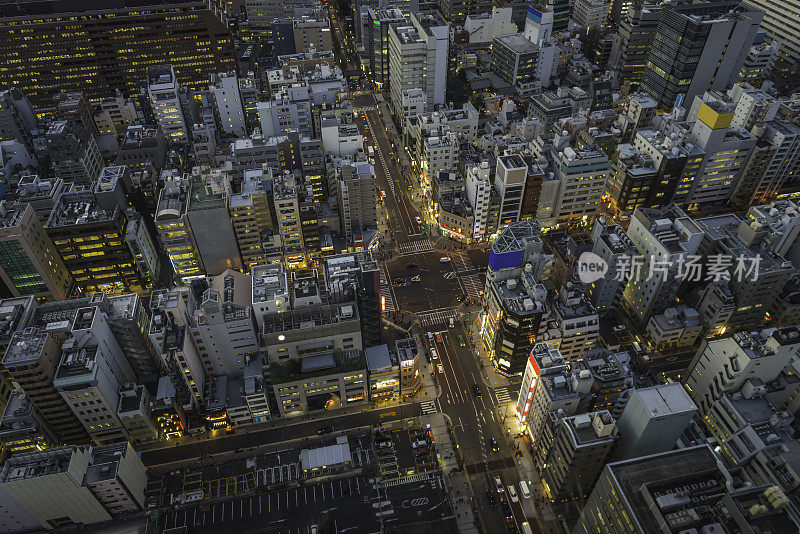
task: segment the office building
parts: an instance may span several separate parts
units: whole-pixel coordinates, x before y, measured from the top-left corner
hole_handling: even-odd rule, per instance
[[[13,296],[33,295],[38,299],[44,299],[54,301],[66,300],[70,295],[72,284],[72,277],[66,268],[52,241],[45,231],[32,206],[23,204],[11,209],[4,201],[0,201],[0,280],[7,291]]]
[[[663,313],[652,316],[646,325],[646,337],[655,351],[667,351],[679,349],[688,349],[694,346],[702,334],[704,329],[697,311],[686,306],[680,305],[666,309]]]
[[[120,143],[120,147],[117,154],[116,165],[125,165],[133,170],[151,165],[156,169],[162,169],[166,160],[166,143],[164,132],[158,128],[138,124],[129,126],[124,131],[124,136]]]
[[[400,394],[400,379],[399,366],[397,360],[389,351],[388,345],[385,344],[366,348],[364,352],[369,378],[369,397],[371,402],[376,404],[393,400],[398,399]]]
[[[631,393],[625,408],[617,421],[621,439],[614,452],[614,457],[620,459],[629,459],[664,452],[673,448],[690,423],[698,409],[687,392],[681,384],[675,382],[667,384],[635,389]]]
[[[158,124],[166,139],[172,142],[187,142],[189,138],[187,123],[182,106],[180,93],[181,89],[172,65],[168,64],[148,67],[147,74],[147,92],[151,108]]]
[[[400,396],[404,398],[413,396],[418,392],[421,385],[421,373],[420,369],[422,362],[422,358],[414,338],[396,340],[395,345],[397,357],[399,365],[400,383]]]
[[[528,168],[526,164],[519,155],[507,155],[498,157],[494,184],[500,195],[500,204],[499,225],[506,225],[518,221],[520,217]]]
[[[302,238],[302,227],[299,208],[299,193],[294,176],[287,172],[286,174],[273,178],[273,192],[274,212],[277,218],[279,234],[283,248],[284,262],[289,269],[300,269],[306,266],[306,256]]]
[[[329,410],[364,403],[368,400],[368,370],[366,360],[359,350],[352,349],[317,354],[304,357],[300,360],[291,360],[282,364],[272,364],[270,368],[270,378],[281,417],[291,417],[321,410]]]
[[[20,61],[0,65],[0,77],[24,88],[34,107],[50,106],[52,96],[59,91],[83,91],[87,99],[92,100],[113,96],[118,88],[125,96],[132,97],[138,93],[140,81],[146,77],[145,69],[151,64],[173,63],[180,84],[195,89],[204,88],[211,73],[228,71],[235,67],[234,52],[230,33],[204,2],[192,0],[187,2],[137,2],[122,0],[109,3],[97,0],[81,5],[81,19],[74,20],[75,5],[67,1],[14,2],[5,4],[0,11],[0,48],[4,57],[19,57]],[[155,48],[149,40],[150,35],[159,35],[159,46]],[[24,29],[35,29],[38,38],[32,41]],[[208,43],[203,48],[198,43]]]
[[[466,17],[483,13],[491,12],[493,2],[486,0],[437,0],[435,8],[438,7],[438,11],[446,21],[453,25],[464,25]]]
[[[305,53],[311,51],[327,52],[333,50],[333,43],[329,21],[324,10],[316,10],[293,20],[294,45],[296,53]]]
[[[624,260],[622,258],[634,256],[636,248],[634,244],[619,225],[609,223],[603,218],[597,218],[592,231],[592,239],[593,243],[592,252],[604,260],[609,267],[609,275],[605,276],[590,284],[588,288],[588,297],[599,314],[615,309],[619,306],[628,277],[626,273],[616,273],[616,266],[621,264]]]
[[[369,228],[376,228],[377,224],[375,175],[372,166],[366,163],[343,163],[337,167],[337,185],[342,235],[350,242],[357,236],[361,236]]]
[[[753,534],[766,531],[779,532],[791,532],[797,530],[797,524],[789,510],[786,496],[777,488],[744,484],[720,464],[717,457],[707,444],[607,464],[571,532],[575,534],[587,534],[599,532],[612,526],[614,532],[629,534],[646,534],[654,532],[713,531]]]
[[[93,135],[80,123],[73,121],[56,120],[51,123],[44,137],[37,140],[50,155],[50,168],[58,179],[88,187],[98,177],[103,166],[103,161]]]
[[[248,130],[246,123],[242,98],[240,91],[240,81],[235,71],[211,75],[210,90],[214,96],[222,130],[226,134],[241,137],[246,137]]]
[[[561,416],[556,412],[550,412],[542,437],[538,444],[537,456],[542,456],[543,468],[543,478],[546,495],[555,502],[562,502],[575,498],[586,498],[604,466],[609,453],[615,442],[617,430],[614,419],[607,410],[571,416]]]
[[[792,2],[772,3],[766,0],[751,0],[750,5],[764,13],[760,28],[771,38],[772,42],[780,44],[780,54],[790,62],[797,62],[800,58],[800,22],[792,9],[797,7]]]
[[[473,227],[471,232],[473,239],[480,242],[485,240],[488,236],[487,230],[489,226],[489,222],[488,218],[490,195],[492,188],[490,177],[491,173],[488,162],[481,162],[480,165],[473,165],[469,167],[466,176],[466,187],[465,191],[469,202],[472,207],[473,217]]]
[[[175,277],[182,281],[201,275],[204,271],[197,245],[191,232],[187,212],[189,203],[190,181],[189,177],[168,176],[160,193],[154,219],[161,243],[170,261]]]
[[[651,207],[651,194],[657,182],[658,172],[653,161],[649,155],[644,155],[629,144],[625,143],[617,146],[614,160],[611,166],[611,170],[607,186],[607,190],[610,194],[618,211],[624,213],[631,213],[637,206]]]
[[[392,26],[388,37],[390,100],[396,117],[402,115],[403,105],[402,97],[403,91],[411,89],[422,89],[426,97],[426,111],[432,111],[437,106],[445,103],[449,38],[448,24],[440,22],[436,16],[411,13],[410,24]]]
[[[780,329],[767,329],[752,333],[740,332],[728,337],[704,340],[687,370],[685,385],[691,397],[698,407],[701,416],[705,416],[717,400],[725,393],[739,391],[747,380],[759,380],[763,383],[769,383],[777,378],[800,347],[800,330],[796,327],[787,327]]]
[[[510,85],[515,87],[520,94],[527,94],[534,91],[538,88],[549,86],[553,70],[557,47],[544,43],[538,44],[531,41],[521,33],[515,33],[494,38],[492,45],[492,71],[501,79]]]
[[[559,340],[556,344],[565,359],[569,360],[580,356],[594,344],[598,337],[599,331],[599,319],[597,313],[584,292],[573,286],[570,281],[558,291],[558,295],[552,302],[553,315],[552,319],[556,321],[559,332]]]
[[[696,219],[696,224],[705,234],[698,250],[708,258],[716,254],[726,257],[735,258],[730,267],[722,266],[721,269],[727,271],[726,284],[734,295],[737,306],[727,321],[727,327],[736,330],[759,327],[764,323],[771,308],[783,289],[793,277],[796,269],[788,260],[774,254],[767,254],[762,247],[767,236],[767,231],[757,220],[743,221],[733,214]],[[737,264],[744,264],[745,268],[736,273]]]
[[[631,5],[622,14],[617,31],[614,35],[608,65],[618,68],[620,79],[629,82],[633,90],[638,87],[645,70],[656,30],[659,24],[661,7],[653,4],[640,5]],[[627,1],[630,5],[634,3],[627,0],[614,0],[612,6],[612,19],[616,21],[613,10]]]
[[[762,12],[737,2],[717,1],[704,3],[676,5],[663,7],[642,80],[642,89],[653,97],[662,108],[670,108],[681,102],[692,103],[696,97],[709,90],[723,91],[733,85],[737,78],[763,16]]]
[[[126,384],[119,389],[119,403],[116,414],[123,426],[128,437],[128,441],[133,444],[138,444],[156,440],[159,436],[158,431],[152,412],[152,397],[143,385]]]
[[[92,440],[98,444],[113,443],[128,438],[125,430],[117,415],[120,388],[123,384],[135,382],[136,378],[109,326],[105,315],[96,307],[86,307],[78,310],[72,323],[70,333],[62,345],[60,362],[53,380],[53,386],[60,392],[62,397],[86,430]]]
[[[61,356],[61,339],[56,333],[34,331],[29,333],[18,332],[13,335],[2,361],[3,366],[10,376],[23,390],[44,419],[57,434],[59,443],[88,443],[88,436],[83,426],[53,384]]]
[[[0,487],[38,521],[40,527],[48,530],[73,525],[88,525],[108,521],[128,513],[141,511],[144,504],[144,491],[146,484],[146,475],[144,466],[136,453],[126,441],[118,444],[96,448],[68,446],[31,453],[18,455],[7,461],[0,475]]]
[[[16,140],[22,143],[31,153],[34,149],[33,140],[38,134],[38,122],[32,106],[25,94],[18,89],[11,88],[0,91],[0,141]]]
[[[636,248],[637,254],[643,257],[643,263],[640,268],[629,265],[621,268],[630,269],[631,275],[623,293],[623,304],[632,316],[643,327],[652,315],[661,312],[672,303],[676,295],[680,281],[676,276],[678,262],[688,263],[688,257],[695,254],[700,244],[703,232],[678,206],[671,205],[661,209],[636,209],[631,220],[627,233]]]
[[[159,426],[164,423],[160,437],[173,437],[172,433],[181,433],[185,427],[183,408],[190,409],[204,404],[206,376],[211,376],[212,367],[209,362],[202,362],[194,340],[188,331],[191,315],[194,311],[194,299],[191,292],[185,287],[175,291],[162,290],[151,293],[149,335],[152,343],[164,364],[167,374],[160,379],[158,392],[154,403],[153,412]]]
[[[468,43],[475,45],[484,45],[493,42],[494,38],[506,35],[514,34],[518,31],[516,22],[512,22],[514,7],[506,7],[493,7],[491,12],[474,14],[476,15],[467,15],[464,25],[464,30],[468,35]]]
[[[213,277],[207,282],[200,280],[193,282],[192,287],[200,296],[197,301],[197,307],[192,315],[189,331],[195,342],[200,357],[211,376],[216,377],[226,375],[230,377],[241,377],[247,359],[258,353],[259,347],[250,305],[251,287],[251,277],[236,271],[227,270],[218,276]]]
[[[594,29],[600,29],[605,25],[608,17],[609,4],[601,0],[576,0],[573,6],[572,14],[571,18],[576,25],[583,28]]]
[[[544,440],[545,427],[549,423],[551,412],[565,416],[575,415],[583,398],[589,393],[592,385],[591,373],[587,370],[568,371],[568,364],[557,349],[553,348],[546,342],[540,342],[534,345],[528,357],[516,406],[516,413],[525,431],[529,436],[535,448]],[[537,455],[535,460],[540,471],[544,470],[545,462],[543,457]]]
[[[0,422],[0,441],[10,455],[47,449],[58,445],[57,435],[37,410],[30,399],[20,389],[11,392]]]
[[[534,270],[525,252],[533,252],[541,246],[538,221],[534,220],[516,222],[508,226],[492,245],[485,292],[480,334],[485,347],[496,369],[506,375],[522,374],[529,354],[529,345],[539,338],[549,316],[549,308],[546,301],[547,291],[543,285],[536,280]]]
[[[45,227],[65,265],[75,281],[76,290],[84,294],[101,291],[114,295],[132,292],[142,292],[145,286],[132,253],[126,242],[126,202],[121,175],[113,173],[104,173],[104,181],[96,181],[90,190],[68,192],[61,195],[48,218]],[[110,169],[120,170],[125,168],[115,167]]]

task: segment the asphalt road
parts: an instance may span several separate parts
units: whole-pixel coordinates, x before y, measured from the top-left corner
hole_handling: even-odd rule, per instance
[[[422,413],[419,404],[405,404],[398,407],[367,411],[309,422],[306,418],[298,418],[296,423],[284,426],[268,427],[243,433],[181,444],[177,444],[161,449],[142,451],[142,461],[147,466],[183,462],[201,457],[205,455],[227,454],[240,449],[245,449],[305,438],[317,435],[317,429],[323,427],[332,427],[337,430],[369,426],[418,416]]]

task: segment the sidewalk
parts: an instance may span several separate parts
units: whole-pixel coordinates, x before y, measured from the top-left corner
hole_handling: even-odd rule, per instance
[[[437,453],[440,457],[440,465],[443,472],[443,477],[446,487],[449,491],[459,533],[476,534],[481,531],[476,520],[476,513],[472,490],[468,476],[459,464],[457,452],[451,439],[449,418],[444,414],[438,413],[430,416],[422,417],[423,424],[429,422],[435,440]]]
[[[492,388],[504,387],[509,385],[509,380],[498,373],[496,371],[483,345],[483,341],[480,337],[480,313],[476,313],[474,317],[470,313],[469,324],[467,324],[468,334],[471,338],[474,344],[476,355],[483,380],[487,387]]]
[[[535,521],[539,523],[542,532],[548,533],[563,534],[563,529],[560,521],[544,496],[540,477],[527,443],[523,438],[517,437],[521,430],[514,406],[508,404],[506,417],[501,417],[498,421],[503,427],[503,433],[504,437],[512,448],[517,449],[523,454],[520,458],[514,457],[515,465],[521,480],[525,480],[532,492],[532,500],[526,500],[533,512],[532,516],[526,509],[526,515],[531,522]]]

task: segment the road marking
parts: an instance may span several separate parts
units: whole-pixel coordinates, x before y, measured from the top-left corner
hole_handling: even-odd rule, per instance
[[[400,244],[400,255],[415,253],[433,251],[433,246],[430,239],[422,239]]]
[[[421,407],[423,415],[427,415],[439,412],[438,411],[434,402],[432,401],[426,401],[421,403]]]
[[[457,317],[457,312],[451,308],[445,308],[433,312],[416,314],[422,327],[441,324],[444,325],[448,323],[450,318],[453,318]]]

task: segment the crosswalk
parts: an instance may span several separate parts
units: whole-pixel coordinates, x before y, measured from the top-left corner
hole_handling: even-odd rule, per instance
[[[423,482],[435,479],[435,475],[426,473],[407,476],[393,480],[379,483],[380,487],[383,488],[396,486],[416,482]]]
[[[513,400],[507,388],[503,387],[501,388],[497,388],[493,390],[494,395],[496,398],[499,404],[510,404]]]
[[[437,311],[428,313],[418,314],[418,318],[421,326],[443,325],[449,323],[449,319],[457,317],[457,312],[453,309],[444,309]]]
[[[450,256],[455,267],[457,272],[461,273],[464,272],[468,272],[474,270],[475,268],[467,253],[462,251],[452,252]]]
[[[385,312],[393,312],[396,310],[387,276],[385,272],[385,267],[381,264],[380,275],[380,285],[381,303]]]
[[[400,243],[400,254],[406,254],[433,251],[433,246],[430,240],[426,238],[426,239],[417,240],[404,243]]]
[[[468,297],[473,298],[479,298],[484,288],[480,274],[468,274],[460,277]]]
[[[420,402],[423,415],[428,415],[438,413],[438,411],[435,401],[425,401],[421,403]]]

